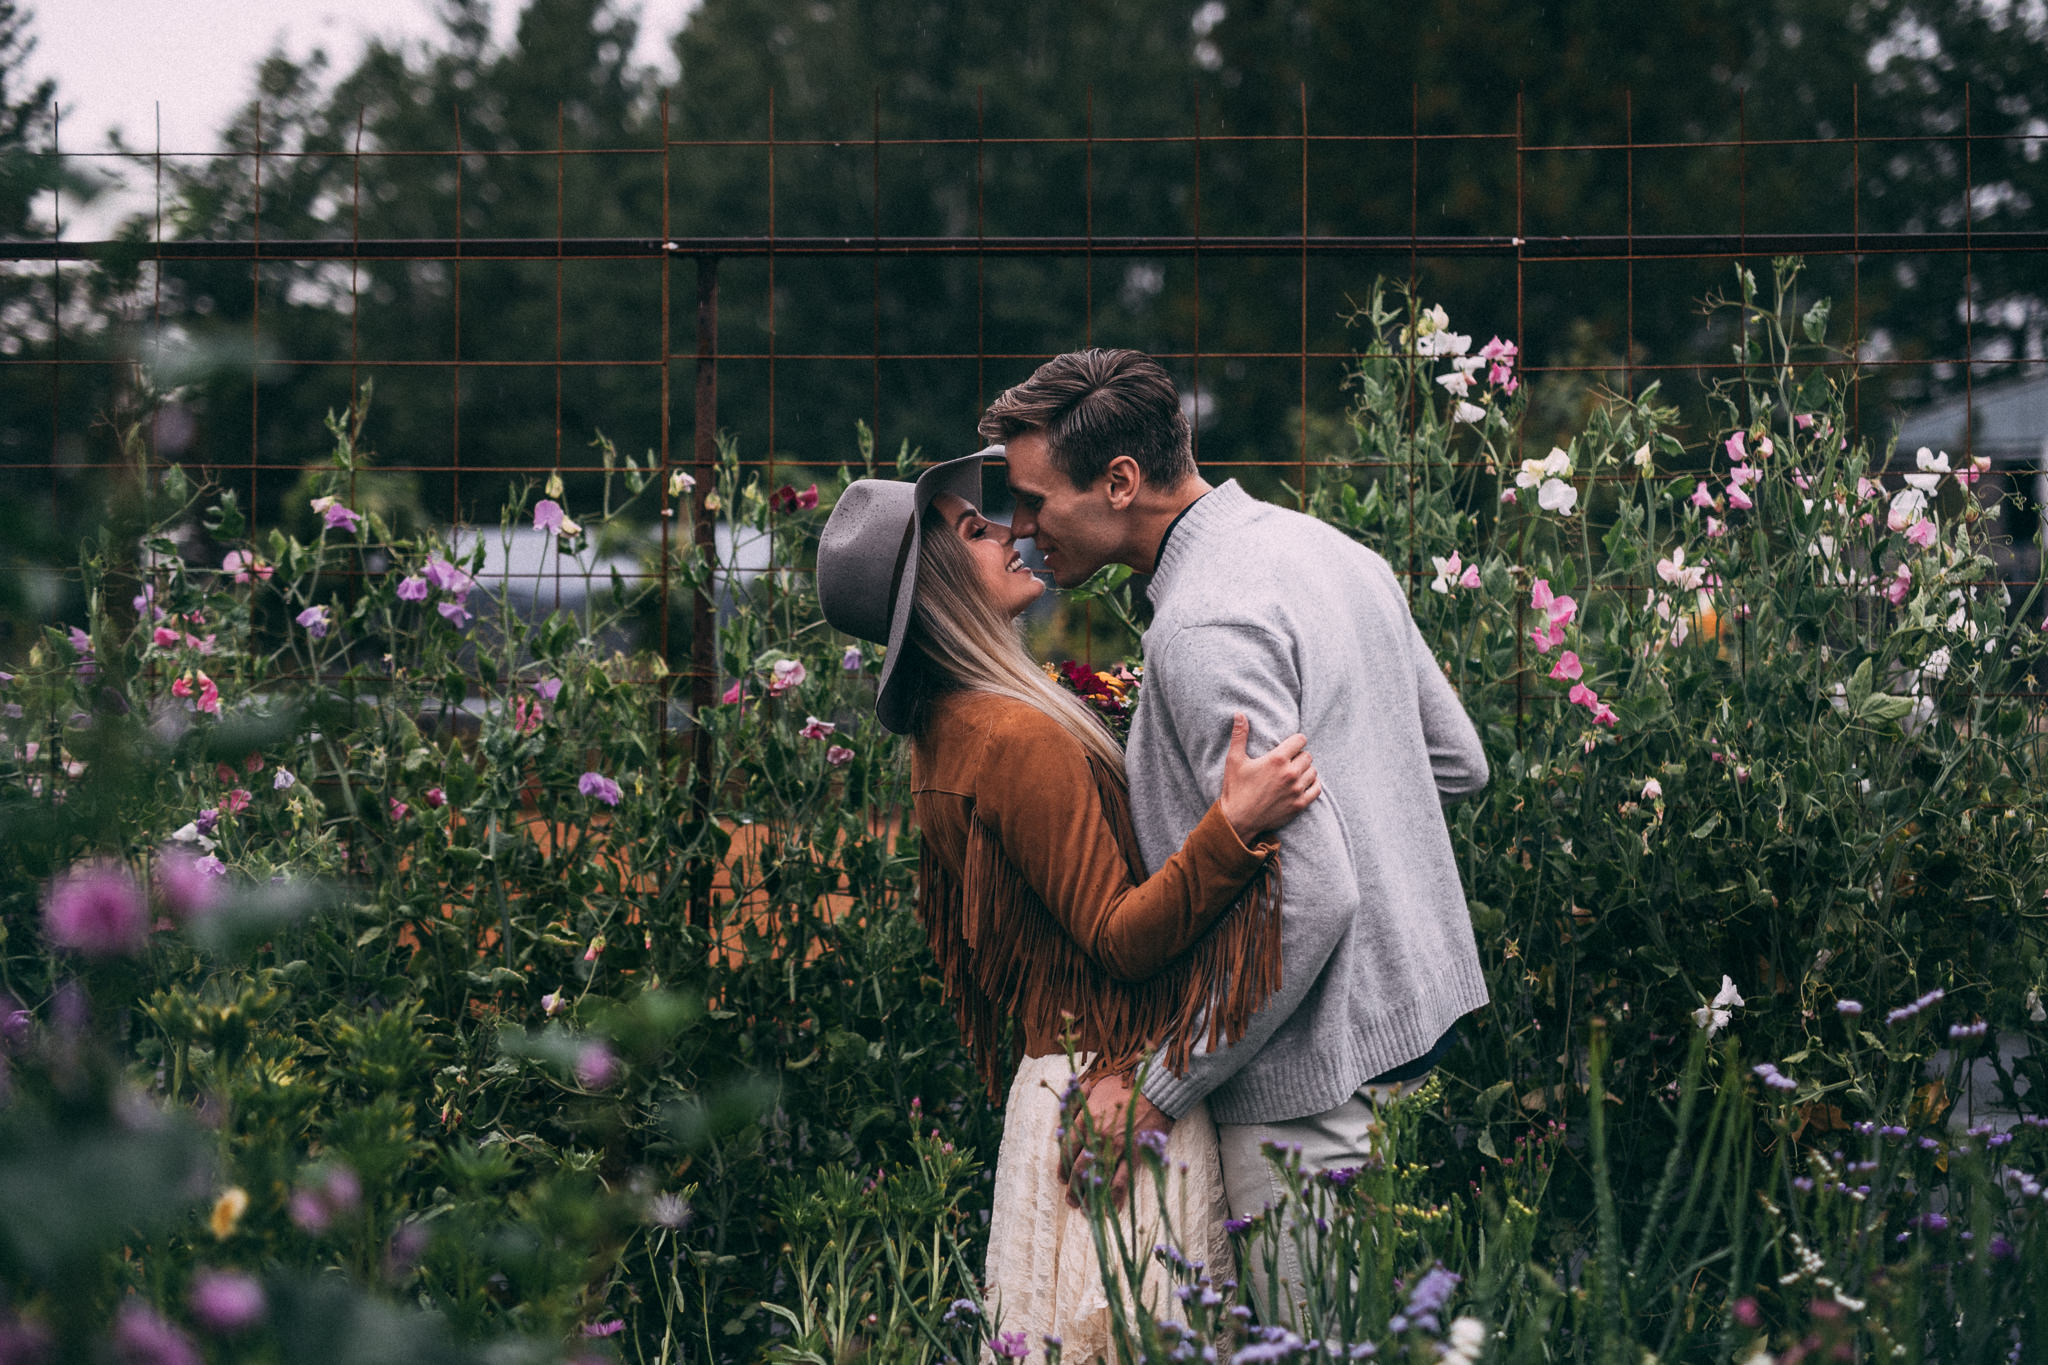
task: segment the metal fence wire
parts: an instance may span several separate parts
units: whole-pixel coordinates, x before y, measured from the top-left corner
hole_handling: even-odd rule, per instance
[[[1913,139],[1842,136],[1539,145],[1517,126],[1482,135],[1427,132],[1413,95],[1407,130],[1364,132],[1314,127],[1304,88],[1296,128],[1255,133],[1204,131],[1199,103],[1184,135],[1098,136],[1093,98],[1065,137],[987,136],[883,137],[879,93],[870,128],[834,138],[777,137],[772,92],[765,93],[765,137],[693,138],[662,110],[660,142],[642,146],[568,146],[513,148],[465,146],[459,109],[442,148],[354,147],[338,152],[265,144],[260,108],[253,143],[221,152],[65,152],[53,118],[50,149],[59,165],[115,157],[155,186],[146,240],[73,241],[59,195],[49,239],[0,242],[14,285],[47,289],[48,336],[0,355],[0,368],[37,375],[48,390],[47,447],[13,446],[7,463],[69,476],[115,460],[66,402],[66,387],[150,366],[175,339],[179,273],[246,274],[248,368],[246,442],[215,392],[203,451],[151,431],[153,462],[186,461],[243,492],[257,531],[291,481],[323,466],[307,432],[287,451],[265,422],[280,386],[318,380],[340,394],[373,377],[402,405],[445,412],[445,442],[378,461],[379,471],[421,476],[449,520],[513,475],[595,476],[577,416],[596,393],[623,409],[662,481],[682,470],[697,476],[692,537],[712,557],[718,535],[708,498],[723,430],[767,487],[845,461],[852,417],[865,421],[883,451],[914,437],[933,455],[966,449],[982,404],[1054,353],[1090,344],[1143,344],[1183,380],[1204,468],[1306,486],[1311,469],[1335,462],[1317,442],[1315,417],[1341,410],[1343,374],[1357,359],[1340,316],[1380,276],[1421,289],[1452,273],[1491,309],[1471,326],[1514,336],[1526,378],[1575,377],[1632,395],[1653,379],[1693,390],[1739,369],[1734,359],[1643,353],[1638,321],[1652,311],[1691,310],[1740,263],[1766,273],[1772,257],[1804,256],[1846,321],[1848,370],[1944,376],[1961,401],[1960,456],[1977,454],[1973,277],[1990,256],[2030,262],[2048,248],[2048,230],[1975,231],[1973,159],[1986,144],[2038,154],[2039,133],[1979,130],[1962,110],[1953,230],[1867,230],[1861,167]],[[1964,341],[1959,355],[1863,353],[1865,292],[1905,261],[1955,274]],[[1638,230],[1638,165],[1688,156],[1723,160],[1734,221],[1701,231]],[[451,203],[428,206],[453,227],[446,236],[363,236],[364,176],[403,159],[432,163]],[[165,177],[200,160],[240,168],[247,232],[198,240],[172,229]],[[1103,185],[1139,165],[1169,161],[1189,187],[1177,232],[1098,232]],[[1831,160],[1848,169],[1827,223],[1793,223],[1750,198],[1751,166],[1784,155]],[[718,235],[676,233],[702,164],[736,158],[759,174],[766,218]],[[1080,229],[1025,235],[1007,229],[1029,210],[990,213],[1018,156],[1073,169]],[[1619,162],[1628,187],[1623,222],[1567,233],[1530,217],[1593,161]],[[84,345],[77,298],[84,273],[116,262],[134,270],[135,344],[127,350]],[[474,197],[478,178],[510,161],[552,192],[553,235],[480,235],[497,210]],[[575,236],[589,186],[632,177],[659,181],[659,228],[638,236]],[[1247,376],[1292,399],[1287,432],[1204,452],[1209,405],[1228,406]],[[946,232],[900,233],[885,204],[885,165],[910,158],[964,209]],[[351,195],[327,220],[347,234],[278,236],[276,199],[313,158]],[[1256,158],[1266,221],[1258,232],[1204,211],[1203,167],[1223,152]],[[1488,183],[1514,186],[1491,234],[1436,232],[1431,198],[1484,162]],[[1322,207],[1340,176],[1406,177],[1407,221],[1332,222]],[[712,603],[700,593],[672,609],[664,576],[656,646],[668,655],[672,617],[691,621],[690,703],[715,702]],[[1618,354],[1587,356],[1567,328],[1575,295],[1594,277],[1625,299]],[[464,287],[491,272],[495,289],[515,279],[533,326],[512,336],[464,317]],[[391,353],[364,353],[365,319],[407,306],[424,281],[446,304]],[[946,271],[973,309],[972,336],[927,325],[914,282]],[[812,194],[790,209],[790,187],[828,162],[868,200],[818,223]],[[509,449],[491,433],[491,405],[538,402],[553,445]],[[279,308],[306,309],[309,291],[331,322],[317,345],[278,355],[270,344]],[[2029,492],[2043,452],[2000,446],[1982,493]],[[1134,292],[1164,300],[1147,337],[1106,334],[1107,302]],[[808,323],[817,298],[848,308],[866,294],[866,345]],[[601,354],[577,351],[566,324],[601,292],[608,322]],[[1080,315],[1032,316],[1032,297],[1052,278],[1079,285]],[[1249,336],[1238,303],[1254,288],[1267,303]],[[2037,558],[2008,565],[2016,592],[2031,586]],[[2004,369],[2025,378],[2048,361],[2013,357]],[[928,427],[935,391],[952,440]]]

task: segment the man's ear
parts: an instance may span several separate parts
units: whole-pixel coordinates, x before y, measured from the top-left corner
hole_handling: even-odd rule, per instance
[[[1127,511],[1137,499],[1143,484],[1142,472],[1133,457],[1119,455],[1111,460],[1106,471],[1106,491],[1111,507],[1118,512]]]

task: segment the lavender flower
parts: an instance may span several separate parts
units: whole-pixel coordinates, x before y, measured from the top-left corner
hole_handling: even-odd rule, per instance
[[[436,611],[456,629],[463,629],[473,617],[460,602],[447,601],[437,604]]]
[[[555,677],[548,677],[539,680],[532,684],[532,689],[542,700],[552,703],[557,699],[563,685],[562,679]]]
[[[591,796],[609,806],[616,807],[622,798],[621,788],[617,782],[595,771],[587,771],[579,778],[578,787],[580,794]]]
[[[207,861],[187,848],[169,844],[159,851],[154,870],[159,895],[167,908],[180,920],[192,920],[214,909],[220,898],[219,878],[203,863]]]
[[[461,598],[466,598],[474,589],[475,581],[470,575],[442,557],[437,555],[430,557],[422,572],[427,581],[437,590]]]
[[[311,636],[316,639],[325,638],[329,632],[331,624],[328,608],[324,605],[317,605],[300,612],[295,619],[297,624],[306,629]]]
[[[428,582],[424,577],[413,575],[402,578],[395,591],[397,599],[406,602],[421,602],[428,598],[430,590]]]
[[[605,1089],[618,1078],[619,1064],[608,1046],[598,1041],[592,1041],[581,1046],[574,1063],[574,1074],[579,1084],[590,1090]]]

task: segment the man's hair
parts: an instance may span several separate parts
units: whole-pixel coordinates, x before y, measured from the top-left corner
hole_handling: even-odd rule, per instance
[[[1197,472],[1191,449],[1191,431],[1172,380],[1155,360],[1135,350],[1097,348],[1060,355],[1037,369],[1029,379],[1005,392],[988,408],[977,428],[981,437],[999,443],[1035,429],[1044,431],[1052,462],[1075,486],[1086,487],[1099,479],[1118,454],[1133,458],[1147,483],[1169,489]]]

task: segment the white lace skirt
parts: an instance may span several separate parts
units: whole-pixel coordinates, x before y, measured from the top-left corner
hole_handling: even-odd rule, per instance
[[[1060,1055],[1023,1059],[1009,1094],[994,1189],[986,1277],[993,1334],[1024,1333],[1033,1365],[1043,1362],[1045,1336],[1060,1340],[1064,1365],[1114,1358],[1112,1312],[1086,1212],[1068,1207],[1059,1173],[1060,1100],[1078,1067],[1085,1068],[1089,1058]],[[1203,1266],[1218,1285],[1234,1276],[1215,1130],[1205,1105],[1199,1105],[1172,1127],[1166,1151],[1164,1213],[1156,1176],[1142,1166],[1133,1171],[1131,1198],[1117,1219],[1121,1236],[1140,1272],[1139,1294],[1157,1318],[1185,1318],[1174,1293],[1181,1282],[1155,1251],[1165,1245],[1185,1261]],[[1130,1302],[1115,1233],[1105,1227],[1123,1301]]]

